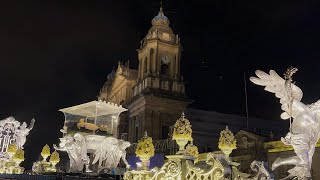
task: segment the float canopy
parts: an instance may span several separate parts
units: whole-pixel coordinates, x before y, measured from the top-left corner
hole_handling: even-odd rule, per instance
[[[107,115],[112,114],[119,114],[122,112],[127,111],[127,109],[122,107],[122,105],[118,105],[113,103],[102,101],[98,100],[100,101],[93,101],[86,103],[70,107],[61,109],[59,111],[63,112],[65,114],[69,114],[81,116],[90,117],[95,117]]]

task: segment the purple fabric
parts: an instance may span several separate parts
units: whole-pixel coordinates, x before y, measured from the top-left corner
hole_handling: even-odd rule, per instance
[[[155,154],[150,160],[150,164],[149,168],[151,169],[155,167],[161,167],[164,163],[164,154],[162,153],[158,154]],[[137,170],[137,166],[136,164],[137,162],[141,162],[139,158],[136,156],[128,156],[128,163],[131,165],[131,169],[136,170]]]

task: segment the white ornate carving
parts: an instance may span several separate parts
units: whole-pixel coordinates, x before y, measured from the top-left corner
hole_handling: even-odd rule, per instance
[[[34,127],[35,119],[32,119],[28,128],[27,125],[24,121],[22,124],[16,131],[17,137],[16,144],[17,142],[17,148],[19,149],[23,149],[23,147],[26,141],[26,137],[33,128]]]
[[[70,162],[70,172],[82,172],[84,164],[85,166],[86,164],[86,172],[92,172],[89,168],[89,164],[90,160],[87,154],[87,148],[86,143],[84,138],[81,134],[77,133],[72,137],[68,135],[62,138],[60,138],[60,143],[58,148],[55,144],[54,147],[55,149],[61,151],[66,151],[68,154]]]
[[[98,148],[94,151],[95,156],[94,160],[92,162],[94,165],[97,161],[99,164],[99,172],[103,170],[104,169],[112,169],[117,167],[120,161],[121,158],[123,162],[124,162],[128,170],[130,166],[126,159],[126,153],[125,149],[129,147],[131,145],[129,141],[119,140],[115,138],[111,137],[107,137],[101,142],[99,144]],[[104,164],[102,167],[102,163]]]
[[[70,160],[70,172],[82,172],[84,165],[86,165],[86,172],[91,172],[89,166],[90,160],[94,164],[98,162],[99,164],[98,170],[99,172],[105,169],[112,169],[117,167],[121,158],[126,165],[128,169],[130,166],[126,160],[126,153],[125,149],[130,146],[129,142],[123,140],[119,140],[113,137],[107,137],[95,135],[88,135],[84,136],[79,133],[76,133],[72,138],[69,134],[60,139],[60,143],[58,148],[55,144],[54,147],[56,150],[65,151],[67,152]],[[92,161],[87,154],[89,152],[93,153],[95,158]]]
[[[16,121],[14,117],[9,117],[5,119],[0,121],[0,157],[4,157],[8,158],[7,152],[7,148],[8,148],[10,144],[16,143],[18,149],[23,149],[23,147],[26,141],[26,137],[29,133],[32,128],[33,128],[35,120],[33,119],[32,119],[29,127],[27,127],[27,125],[24,121],[20,127],[20,121]]]
[[[257,77],[251,77],[250,80],[254,83],[261,86],[265,86],[265,90],[274,93],[276,97],[280,98],[281,108],[284,112],[280,115],[282,119],[290,119],[290,131],[285,138],[282,138],[283,143],[292,146],[297,156],[295,156],[284,159],[277,158],[272,165],[272,170],[283,165],[295,165],[295,167],[288,171],[291,177],[296,177],[299,179],[306,179],[311,177],[310,171],[311,167],[313,154],[314,154],[315,146],[319,138],[320,125],[319,121],[320,117],[320,102],[319,100],[314,104],[308,106],[300,102],[303,95],[302,90],[297,86],[291,83],[292,81],[292,74],[296,72],[297,68],[289,68],[286,73],[285,79],[281,78],[274,70],[270,70],[269,74],[259,70],[256,71]],[[294,118],[292,124],[291,123],[291,118]]]

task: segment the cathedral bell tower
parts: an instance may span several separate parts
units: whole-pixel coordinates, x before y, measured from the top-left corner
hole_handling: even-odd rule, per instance
[[[169,129],[180,116],[190,102],[186,97],[185,92],[185,85],[180,74],[180,61],[182,48],[181,48],[179,36],[174,34],[174,33],[170,27],[170,21],[164,14],[162,7],[161,6],[157,16],[152,19],[152,25],[147,34],[140,43],[140,48],[137,50],[139,63],[137,83],[133,88],[133,97],[130,105],[128,106],[129,110],[129,139],[131,142],[135,142],[142,137],[145,130],[155,140],[168,138]]]
[[[138,69],[138,84],[134,90],[134,96],[140,93],[146,89],[150,90],[155,89],[167,92],[171,92],[176,93],[183,95],[185,93],[185,89],[184,84],[181,80],[180,71],[180,62],[181,50],[180,39],[177,34],[176,36],[173,32],[169,25],[170,25],[169,19],[165,16],[161,7],[159,12],[157,16],[152,19],[152,26],[149,30],[148,33],[141,42],[140,48],[136,51],[138,51],[139,68]]]

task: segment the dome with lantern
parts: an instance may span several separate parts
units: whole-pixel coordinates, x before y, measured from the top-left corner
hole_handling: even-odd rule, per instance
[[[178,44],[180,43],[180,39],[177,34],[176,36],[174,33],[169,25],[170,25],[170,21],[169,20],[164,14],[163,10],[162,5],[161,5],[157,16],[154,17],[151,22],[152,23],[152,27],[149,29],[148,33],[145,37],[141,42],[141,47],[139,48],[143,48],[147,41],[156,39],[160,40],[174,44]]]
[[[164,15],[162,6],[161,5],[160,10],[157,16],[155,16],[152,20],[152,25],[155,26],[169,26],[170,22],[168,18]]]

